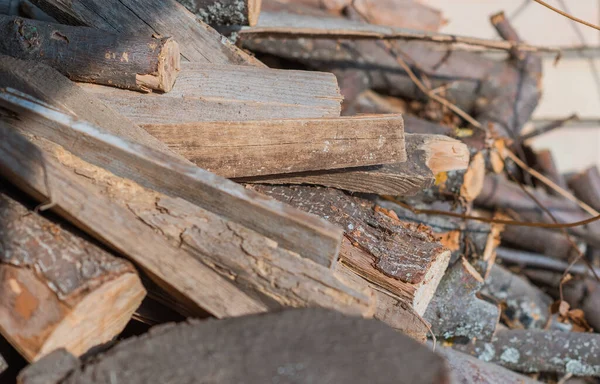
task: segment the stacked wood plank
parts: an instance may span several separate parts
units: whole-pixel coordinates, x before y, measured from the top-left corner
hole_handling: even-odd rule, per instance
[[[584,250],[595,263],[600,246],[598,221],[561,229],[559,223],[585,221],[599,209],[600,175],[594,168],[568,178],[559,173],[550,152],[534,152],[520,135],[541,95],[541,65],[534,48],[524,43],[501,13],[490,19],[503,41],[494,41],[436,33],[444,21],[440,12],[417,1],[207,0],[25,0],[0,2],[0,152],[0,374],[22,384],[243,382],[354,383],[535,382],[521,374],[600,376],[595,350],[598,337],[586,333],[599,324],[597,286],[580,262],[566,278],[556,274]],[[486,46],[508,52],[501,61],[445,45],[455,43]],[[427,338],[444,341],[443,351],[431,351]],[[532,342],[544,347],[534,352]]]

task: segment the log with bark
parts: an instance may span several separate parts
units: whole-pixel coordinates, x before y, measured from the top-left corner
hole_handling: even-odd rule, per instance
[[[20,59],[42,62],[56,69],[72,80],[102,84],[133,90],[170,92],[180,69],[180,56],[178,44],[170,37],[157,38],[152,36],[146,37],[114,34],[87,27],[76,27],[30,20],[17,17],[0,16],[0,30],[3,36],[0,46],[0,54],[7,55]]]
[[[280,186],[248,185],[247,187],[260,192],[308,212],[324,218],[344,228],[346,240],[341,244],[340,261],[366,280],[382,287],[411,305],[418,314],[422,315],[430,301],[449,262],[450,252],[441,245],[426,226],[401,222],[385,211],[377,209],[373,202],[359,197],[350,196],[339,190],[305,186]]]
[[[596,166],[592,166],[584,171],[573,176],[568,181],[569,185],[573,190],[577,197],[597,210],[600,210],[600,172]]]
[[[321,219],[292,208],[272,199],[267,199],[236,184],[171,156],[166,156],[149,148],[113,135],[98,127],[75,119],[14,92],[1,94],[2,105],[21,113],[21,119],[5,119],[7,123],[20,130],[46,138],[64,146],[78,156],[97,165],[103,166],[121,176],[127,177],[143,185],[175,197],[181,197],[257,231],[278,242],[285,248],[292,250],[321,264],[330,267],[335,263],[342,235],[342,230]],[[107,159],[106,152],[111,152],[111,157]]]
[[[193,321],[176,325],[162,326],[143,336],[121,343],[105,353],[87,362],[78,362],[74,368],[70,358],[64,366],[72,367],[68,373],[61,367],[62,376],[49,368],[45,384],[94,383],[126,382],[130,383],[193,382],[210,381],[216,383],[244,382],[253,383],[296,381],[330,383],[354,382],[430,384],[448,382],[448,372],[443,359],[415,341],[394,331],[377,321],[346,317],[338,313],[315,309],[306,309],[224,320]],[[28,381],[29,377],[39,378],[43,369],[35,367],[46,363],[43,359],[20,373],[19,384],[32,384],[40,381]],[[51,355],[46,359],[65,360]]]
[[[183,5],[191,12],[200,18],[204,22],[212,26],[227,25],[245,25],[254,26],[258,21],[261,9],[261,0],[176,0]]]
[[[172,149],[202,168],[228,178],[239,178],[255,176],[343,168],[405,162],[406,156],[403,122],[401,115],[374,115],[354,117],[322,119],[294,119],[229,122],[209,122],[185,124],[159,125],[143,125],[145,129]],[[429,162],[443,162],[452,166],[451,160],[459,163],[457,146],[447,151],[449,156],[444,157],[444,152]]]
[[[562,374],[571,374],[577,376],[600,376],[600,363],[597,352],[600,348],[600,335],[582,332],[572,332],[529,330],[502,330],[497,332],[491,342],[477,341],[464,345],[454,344],[454,348],[477,357],[482,360],[495,363],[512,370],[526,373],[547,372]]]
[[[535,151],[533,155],[533,168],[535,169],[547,177],[557,185],[566,190],[569,188],[565,179],[563,175],[559,173],[556,163],[551,151],[547,149],[543,150]],[[549,187],[544,184],[541,185],[550,193],[554,195],[558,195],[557,191]]]
[[[497,305],[481,300],[476,296],[484,285],[484,280],[478,272],[463,258],[450,267],[446,272],[435,294],[424,315],[425,319],[430,322],[432,331],[436,336],[447,339],[458,337],[476,338],[480,340],[490,340],[494,334],[500,317],[500,311]]]
[[[216,121],[237,121],[303,118],[339,117],[341,98],[336,79],[332,74],[306,71],[280,70],[235,65],[219,65],[192,63],[183,63],[177,82],[170,93],[161,95],[147,95],[106,87],[82,84],[83,88],[138,125],[164,125]]]
[[[78,357],[92,347],[108,341],[121,332],[144,297],[145,290],[133,266],[125,260],[115,257],[85,238],[72,228],[45,218],[35,212],[31,212],[32,207],[26,202],[15,200],[19,192],[8,188],[4,180],[0,189],[0,276],[0,331],[22,355],[30,361],[34,361],[58,348],[65,348]]]
[[[224,38],[220,34],[200,20],[175,0],[81,0],[74,3],[61,0],[32,0],[34,4],[63,24],[88,26],[112,33],[125,33],[146,36],[156,35],[173,37],[179,44],[182,57],[186,60],[203,63],[264,66],[260,62],[243,51]]]
[[[407,158],[405,162],[364,168],[357,168],[328,171],[309,172],[286,175],[279,175],[247,179],[242,180],[246,182],[270,184],[310,184],[336,188],[354,192],[372,193],[399,196],[408,196],[413,195],[425,188],[434,185],[436,173],[465,169],[468,165],[469,155],[467,147],[455,139],[440,135],[430,135],[409,134],[405,136]]]

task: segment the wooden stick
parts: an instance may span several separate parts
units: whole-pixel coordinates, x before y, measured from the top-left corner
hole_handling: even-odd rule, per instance
[[[202,308],[219,317],[234,316],[265,311],[265,307],[246,295],[229,282],[182,251],[168,244],[157,237],[153,230],[138,220],[133,213],[114,204],[106,197],[97,193],[91,188],[84,184],[54,161],[47,158],[39,148],[29,142],[5,122],[0,122],[0,174],[38,201],[46,203],[50,200],[54,211],[76,226],[134,262],[148,273],[154,281],[178,299],[188,304],[188,308],[193,311]]]
[[[545,269],[560,272],[562,273],[566,271],[569,265],[567,262],[560,260],[553,259],[544,255],[501,247],[497,248],[497,256],[506,262],[523,266],[529,266],[535,268]],[[584,264],[575,264],[569,270],[570,273],[575,274],[588,275],[594,277],[588,266]],[[595,268],[596,274],[600,274],[600,268]]]
[[[149,148],[113,135],[96,126],[75,119],[14,94],[6,93],[0,95],[1,104],[43,123],[23,122],[27,119],[10,122],[23,131],[49,139],[96,165],[103,166],[121,176],[129,178],[145,186],[172,196],[180,197],[248,227],[278,242],[283,247],[289,249],[328,267],[332,267],[335,263],[343,231],[324,220],[291,208],[272,199],[267,199],[234,183],[172,157],[163,155]],[[106,155],[107,151],[111,153],[110,159]]]
[[[349,196],[339,190],[304,186],[295,187],[251,185],[252,189],[256,190],[323,218],[344,228],[347,241],[343,241],[339,259],[348,266],[357,274],[369,281],[387,289],[393,294],[406,300],[418,314],[422,315],[431,299],[449,261],[450,253],[435,239],[428,227],[402,222],[380,211],[376,211],[373,202],[357,197]]]
[[[85,90],[102,100],[124,116],[141,125],[168,125],[184,123],[305,118],[339,117],[342,99],[335,76],[329,73],[270,69],[235,65],[220,65],[189,63],[182,63],[182,70],[171,93],[160,95],[145,95],[109,87],[81,84]]]
[[[191,12],[200,18],[204,22],[212,26],[227,25],[245,25],[254,26],[258,21],[261,9],[261,0],[176,0],[183,5]]]
[[[70,384],[81,382],[92,384],[107,382],[138,384],[169,377],[174,382],[200,382],[210,377],[215,384],[240,382],[257,383],[288,381],[291,375],[297,382],[310,382],[314,377],[325,378],[334,383],[367,382],[385,382],[393,378],[397,384],[429,384],[449,382],[448,372],[442,357],[435,354],[426,347],[377,321],[345,316],[335,312],[316,309],[303,309],[218,321],[194,321],[157,327],[153,332],[121,343],[95,359],[91,359],[72,370],[64,380],[56,381],[45,380],[45,384]],[[19,384],[33,384],[25,379],[30,370],[42,371],[35,364],[22,371]]]
[[[480,274],[463,258],[448,269],[424,315],[425,319],[431,323],[432,331],[436,336],[448,339],[459,336],[484,340],[491,340],[499,320],[500,314],[498,306],[477,298],[477,293],[484,286],[484,281]]]
[[[408,196],[413,195],[434,184],[435,171],[456,170],[465,169],[468,163],[469,155],[467,146],[454,139],[439,135],[406,134],[406,145],[407,159],[404,163],[400,163],[366,168],[347,169],[323,172],[304,173],[292,175],[272,176],[248,179],[244,179],[245,182],[272,184],[310,184],[326,186],[356,192],[374,193],[379,194]]]
[[[572,189],[577,197],[597,210],[600,210],[600,172],[596,166],[592,166],[584,171],[577,174],[569,179],[569,185]]]
[[[530,330],[502,330],[497,333],[491,342],[479,341],[462,346],[455,343],[454,348],[490,362],[496,363],[509,369],[527,373],[542,372],[549,372],[563,374],[569,373],[579,376],[600,376],[600,363],[595,352],[600,348],[600,336],[592,333]]]
[[[166,125],[143,125],[145,129],[154,136],[168,145],[173,150],[187,158],[200,167],[224,177],[233,178],[373,165],[404,162],[406,158],[402,115],[374,115],[328,119],[297,119],[227,122],[214,122]],[[442,152],[439,159],[431,160],[435,166],[457,166],[451,162],[459,163],[458,154],[450,152],[445,158]],[[461,149],[455,146],[454,150]]]
[[[4,218],[0,229],[0,246],[2,253],[0,260],[0,288],[3,293],[0,299],[0,331],[27,360],[34,361],[58,348],[65,348],[78,357],[90,348],[109,341],[120,333],[128,322],[145,295],[145,290],[132,265],[124,260],[113,256],[96,245],[78,236],[76,232],[41,216],[9,196],[6,187],[0,187],[0,216]]]
[[[60,0],[32,0],[34,4],[63,24],[87,26],[114,33],[126,33],[136,35],[149,36],[156,35],[172,37],[178,42],[182,57],[189,61],[204,63],[264,66],[259,61],[248,55],[224,38],[212,28],[205,24],[175,0],[82,0],[74,4]]]
[[[0,54],[12,56],[19,59],[39,61],[56,69],[72,80],[102,84],[140,91],[158,90],[164,92],[169,92],[175,82],[180,65],[179,45],[170,37],[156,38],[151,36],[145,37],[129,36],[113,34],[87,27],[74,27],[35,21],[21,18],[0,16],[0,29],[4,37],[0,43]]]

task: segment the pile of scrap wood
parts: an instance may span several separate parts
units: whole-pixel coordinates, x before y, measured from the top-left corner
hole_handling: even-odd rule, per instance
[[[600,215],[600,175],[595,168],[567,178],[557,172],[550,152],[534,152],[527,143],[536,133],[520,134],[541,97],[539,48],[523,43],[501,13],[490,19],[503,40],[484,40],[437,33],[444,20],[441,13],[416,1],[254,0],[0,0],[0,217],[0,379],[20,383],[325,383],[353,382],[402,383],[516,383],[559,380],[566,375],[600,377],[599,337],[591,331],[600,328],[600,292],[587,264],[600,266],[600,223],[588,219]],[[464,46],[506,51],[505,59],[492,59]]]

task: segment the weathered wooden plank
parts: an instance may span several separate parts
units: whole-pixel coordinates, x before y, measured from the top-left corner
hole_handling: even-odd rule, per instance
[[[404,143],[403,121],[401,115],[374,115],[328,119],[296,119],[226,122],[215,122],[163,125],[143,125],[145,129],[172,149],[200,167],[224,177],[233,178],[351,167],[403,162],[407,159]]]
[[[182,56],[189,61],[218,64],[230,64],[264,66],[264,65],[238,48],[210,27],[204,23],[175,0],[80,0],[76,2],[65,0],[32,0],[34,4],[63,24],[78,25],[83,25],[115,33],[127,33],[145,36],[159,35],[174,38],[179,43]]]
[[[68,26],[13,17],[0,16],[0,30],[4,36],[0,43],[0,54],[8,55],[19,59],[42,62],[56,69],[72,80],[102,84],[141,91],[157,90],[164,92],[170,91],[176,79],[180,64],[179,46],[171,37],[156,38],[152,36],[142,37],[109,33],[92,28]]]
[[[144,297],[145,290],[133,266],[125,260],[113,256],[98,246],[83,238],[72,229],[43,217],[13,198],[20,193],[8,188],[4,180],[0,189],[0,277],[0,332],[28,361],[34,361],[62,346],[78,357],[92,347],[109,341],[121,332]]]
[[[262,0],[176,0],[183,5],[191,12],[200,18],[204,22],[208,24],[217,26],[222,25],[245,25],[254,26],[258,21],[261,9]]]
[[[6,122],[0,122],[0,174],[37,200],[46,203],[50,201],[53,210],[67,220],[116,251],[126,256],[147,272],[155,282],[179,300],[188,304],[190,310],[199,311],[201,307],[218,317],[233,316],[264,311],[265,307],[249,297],[225,279],[185,253],[156,236],[155,232],[136,217],[132,212],[111,202],[109,198],[100,194],[88,185],[84,184],[55,161],[46,157],[40,149],[28,141]]]
[[[346,169],[329,171],[311,172],[288,175],[277,175],[243,180],[247,182],[270,184],[312,184],[336,188],[354,192],[374,193],[383,195],[406,196],[413,195],[434,184],[437,172],[466,169],[469,161],[469,151],[466,145],[459,141],[446,136],[435,135],[405,134],[407,158],[406,162],[362,168]]]
[[[169,124],[214,121],[234,121],[301,118],[339,117],[342,99],[335,76],[329,73],[261,68],[243,66],[190,63],[181,63],[182,70],[172,91],[164,95],[145,95],[101,86],[81,85],[85,89],[137,124]]]
[[[278,242],[282,247],[298,253],[320,264],[330,267],[335,263],[342,235],[342,230],[315,216],[293,209],[289,206],[251,191],[245,190],[242,186],[172,157],[164,155],[146,147],[110,134],[102,129],[84,122],[78,121],[67,115],[16,95],[5,93],[0,95],[3,105],[21,112],[21,120],[6,120],[11,124],[25,132],[43,137],[62,145],[68,150],[88,161],[107,168],[120,176],[129,178],[145,186],[175,197],[180,197],[250,228]],[[35,116],[37,122],[24,120]],[[112,154],[108,158],[106,152]]]
[[[356,382],[412,384],[435,384],[448,382],[447,370],[442,357],[435,354],[426,347],[377,321],[344,316],[338,313],[317,309],[303,309],[217,321],[208,320],[161,326],[146,335],[120,343],[107,352],[71,371],[64,380],[46,381],[46,384],[103,383],[127,382],[131,384],[146,383],[180,382],[247,383],[286,382],[352,383]],[[19,384],[33,384],[26,380],[29,370],[40,371],[34,365],[22,371]]]
[[[340,260],[348,265],[355,273],[369,281],[383,286],[393,294],[404,299],[420,314],[424,312],[449,262],[450,254],[433,236],[427,227],[402,222],[389,216],[381,210],[377,210],[373,202],[357,197],[347,195],[341,191],[333,189],[304,186],[274,186],[252,185],[251,188],[308,212],[315,214],[343,227],[346,239],[342,244]]]

